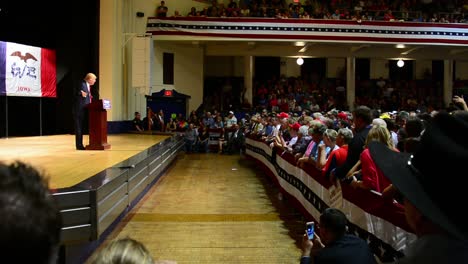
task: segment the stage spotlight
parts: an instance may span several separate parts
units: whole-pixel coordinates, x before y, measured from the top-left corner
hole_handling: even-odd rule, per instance
[[[399,59],[397,62],[397,66],[401,68],[402,67],[403,67],[405,63],[404,62],[402,59]]]
[[[303,58],[301,57],[299,57],[296,61],[296,62],[299,66],[303,64],[304,62]]]

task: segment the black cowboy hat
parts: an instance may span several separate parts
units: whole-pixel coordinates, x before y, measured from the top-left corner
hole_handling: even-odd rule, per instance
[[[431,125],[426,128],[421,137],[421,143],[416,151],[412,154],[395,152],[381,143],[373,142],[369,144],[370,153],[377,166],[407,200],[413,204],[424,216],[454,236],[463,239],[468,239],[468,228],[467,219],[464,215],[467,201],[466,190],[468,183],[467,167],[468,161],[468,112],[457,113],[452,115],[444,111],[435,116]]]

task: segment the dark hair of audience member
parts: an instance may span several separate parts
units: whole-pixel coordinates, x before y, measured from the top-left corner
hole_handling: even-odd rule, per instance
[[[418,148],[420,145],[420,138],[418,137],[412,137],[404,140],[404,152],[410,153],[414,153]]]
[[[343,120],[339,120],[339,125],[340,123],[341,127],[346,128],[350,128],[350,125],[348,121]]]
[[[61,217],[55,201],[49,191],[48,180],[35,168],[20,161],[16,161],[9,165],[0,162],[0,250],[2,250],[1,259],[7,263],[55,263],[56,261],[60,239],[61,225]]]
[[[359,118],[363,120],[366,124],[371,124],[373,119],[372,117],[371,110],[369,107],[365,106],[359,106],[353,111],[354,115],[355,118]]]
[[[379,118],[380,116],[380,111],[376,109],[372,109],[371,112],[372,119]]]
[[[405,127],[407,137],[413,138],[414,137],[419,137],[424,129],[424,124],[422,120],[420,118],[416,117],[409,117],[407,121]]]
[[[390,131],[394,131],[396,129],[396,125],[394,121],[391,119],[389,118],[385,118],[383,119],[387,125],[387,129]]]
[[[326,208],[320,217],[320,227],[323,228],[327,229],[328,231],[332,233],[338,238],[342,236],[346,233],[346,228],[348,221],[344,213],[337,209],[333,208]]]

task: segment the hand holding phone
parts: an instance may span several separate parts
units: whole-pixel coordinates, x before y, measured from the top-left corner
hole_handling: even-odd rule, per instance
[[[314,222],[307,222],[306,225],[306,233],[308,237],[309,240],[312,240],[314,237],[315,227]]]

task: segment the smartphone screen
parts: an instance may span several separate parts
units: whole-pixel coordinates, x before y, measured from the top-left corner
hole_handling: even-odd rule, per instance
[[[314,222],[307,222],[306,225],[306,232],[309,240],[312,240],[314,236],[314,232],[315,230],[314,226]]]

